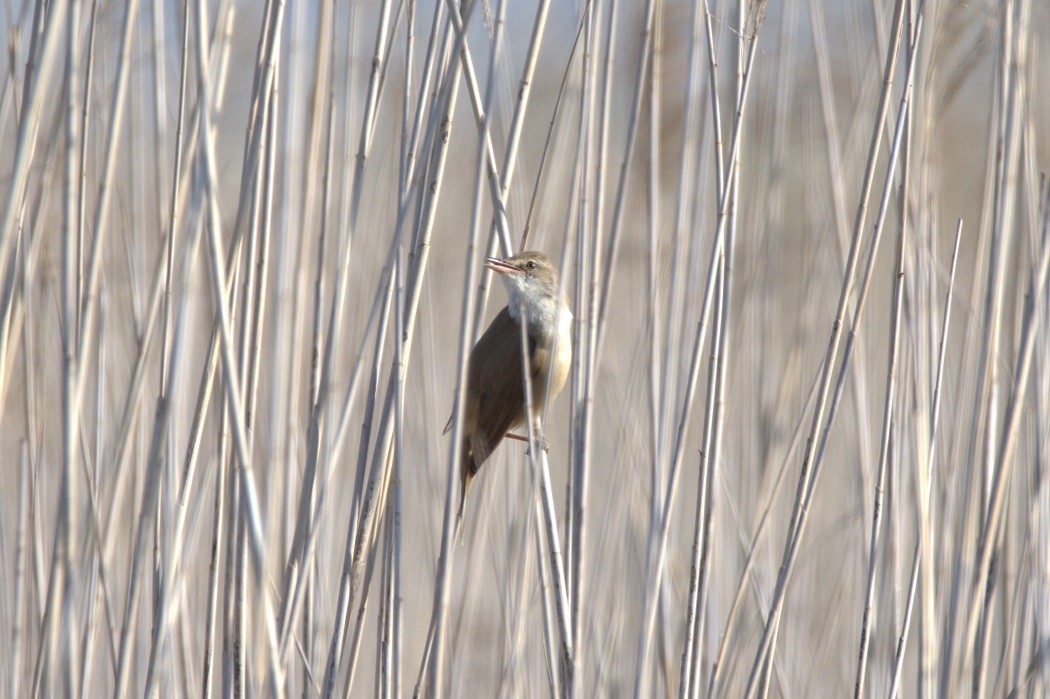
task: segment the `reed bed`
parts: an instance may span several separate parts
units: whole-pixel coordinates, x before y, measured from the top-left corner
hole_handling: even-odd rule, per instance
[[[1036,0],[960,4],[934,0],[820,2],[389,0],[372,2],[11,0],[1,14],[7,40],[0,91],[0,586],[0,696],[752,697],[791,696],[1043,697],[1050,693],[1050,189],[1046,177],[1050,137],[1050,12]],[[561,398],[528,409],[540,419],[524,444],[506,441],[481,470],[456,536],[463,393],[469,349],[506,297],[481,260],[538,248],[558,263],[573,313],[573,369]]]

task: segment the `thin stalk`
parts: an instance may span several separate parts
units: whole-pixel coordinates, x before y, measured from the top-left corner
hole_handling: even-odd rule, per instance
[[[392,607],[389,636],[390,654],[389,666],[390,680],[390,697],[401,698],[402,646],[402,530],[401,526],[402,508],[402,484],[401,477],[404,459],[403,420],[405,384],[403,380],[399,384],[396,401],[397,417],[396,432],[397,436],[391,497],[391,579],[389,603]],[[395,358],[398,365],[402,364],[404,353],[404,282],[405,262],[403,254],[399,254],[396,269],[397,292],[395,321]]]
[[[436,202],[440,194],[451,133],[453,111],[458,92],[459,62],[455,62],[445,79],[442,91],[442,109],[434,113],[427,130],[434,135],[425,140],[435,148],[430,166],[414,242],[409,280],[407,286],[405,320],[405,353],[402,366],[397,367],[390,379],[372,461],[372,473],[377,475],[387,460],[393,433],[393,389],[396,376],[407,371],[412,346],[411,341],[414,330],[423,280],[430,252],[430,240],[436,212]],[[365,564],[372,553],[365,537],[358,535],[352,558],[345,567],[341,583],[348,591],[350,604],[361,595]],[[358,532],[368,532],[382,507],[376,504],[376,481],[373,477],[364,493],[358,527]],[[403,212],[399,209],[399,221]]]
[[[35,5],[42,42],[39,46],[39,53],[33,50],[37,45],[37,33],[32,34],[31,59],[27,68],[26,88],[15,144],[15,154],[8,181],[8,194],[0,225],[0,272],[8,274],[1,289],[14,289],[13,270],[10,266],[15,250],[15,232],[20,229],[24,202],[27,194],[28,180],[37,145],[37,138],[44,95],[51,93],[51,86],[57,68],[63,23],[67,15],[64,0],[58,0],[48,8],[46,17],[40,15],[45,3],[41,0]],[[12,302],[13,294],[4,299],[6,305]],[[127,61],[121,61],[120,66],[125,66]]]
[[[698,653],[700,649],[693,639],[699,634],[698,623],[698,610],[702,572],[705,568],[709,527],[709,507],[711,478],[717,463],[713,449],[719,387],[724,378],[718,367],[724,366],[722,333],[727,330],[725,312],[727,284],[725,259],[724,254],[719,261],[716,273],[718,278],[716,286],[714,333],[712,337],[708,376],[708,388],[705,404],[704,430],[700,455],[698,486],[694,525],[694,534],[687,606],[685,618],[685,633],[679,679],[679,697],[691,697],[699,687],[699,678],[695,676],[694,665],[699,665]]]
[[[533,409],[531,376],[529,371],[523,371],[523,394],[525,398],[525,413],[528,432],[530,465],[533,473],[539,470],[542,501],[552,576],[555,587],[555,598],[559,631],[561,636],[561,675],[563,696],[569,698],[573,697],[575,664],[570,623],[568,597],[556,521],[555,509],[546,454],[541,445],[541,422]],[[521,346],[523,366],[527,366],[528,356],[528,340],[524,309],[519,309]]]
[[[1029,300],[1025,314],[1013,383],[1000,441],[996,453],[994,476],[984,517],[972,587],[967,607],[968,621],[963,639],[964,647],[964,667],[968,665],[978,624],[989,610],[982,606],[992,561],[999,538],[1007,484],[1013,462],[1013,455],[1033,357],[1037,325],[1036,320],[1040,299],[1044,298],[1050,261],[1050,212],[1050,188],[1047,188],[1047,206],[1044,210],[1042,238],[1042,251],[1029,285]]]
[[[547,673],[551,697],[563,697],[562,682],[562,676],[555,670],[558,666],[557,645],[554,627],[555,623],[552,618],[549,604],[543,604],[543,626],[544,646],[546,651]],[[535,535],[533,539],[536,549],[537,567],[541,580],[540,592],[545,600],[550,597],[550,586],[547,569],[541,564],[544,558],[543,541],[539,512],[541,506],[538,499],[534,499],[535,505],[531,510],[535,514],[533,518]]]
[[[941,329],[936,371],[933,388],[933,396],[930,421],[929,445],[927,457],[925,462],[928,473],[919,481],[926,485],[920,495],[920,534],[916,542],[916,548],[909,579],[908,600],[905,612],[902,631],[899,637],[890,688],[888,695],[890,699],[895,699],[899,690],[900,679],[916,589],[920,564],[932,560],[923,553],[928,547],[930,538],[929,503],[936,450],[936,439],[940,413],[942,381],[948,334],[952,297],[954,289],[955,275],[962,231],[962,221],[960,220],[957,227],[951,261]]]
[[[77,205],[78,191],[77,164],[78,112],[76,76],[80,57],[77,48],[80,18],[79,3],[71,3],[69,7],[66,77],[66,127],[65,131],[66,161],[64,184],[62,279],[63,345],[62,395],[63,471],[56,536],[61,536],[61,544],[56,546],[56,556],[61,568],[53,572],[53,583],[61,594],[62,612],[55,629],[61,629],[66,660],[63,692],[72,697],[80,694],[76,632],[74,616],[80,582],[76,559],[78,548],[78,489],[76,481],[79,449],[77,443],[80,407],[75,398],[77,380],[83,358],[77,355],[78,293],[76,274],[79,264],[77,246]]]
[[[797,539],[796,528],[801,532],[806,520],[806,510],[802,507],[811,488],[813,450],[822,427],[824,412],[830,387],[833,365],[841,337],[841,329],[852,290],[859,256],[859,246],[867,211],[867,206],[875,171],[876,157],[880,149],[883,123],[889,107],[890,89],[895,68],[904,15],[904,0],[897,0],[891,36],[891,46],[887,54],[882,91],[876,113],[865,171],[839,298],[831,335],[823,362],[821,383],[805,452],[783,558],[767,617],[764,631],[748,683],[747,695],[751,696],[760,673],[765,673],[773,656],[774,639],[777,631],[786,589],[787,575],[794,557],[792,541]]]
[[[396,266],[400,261],[400,254],[395,260],[394,277],[391,277],[380,318],[376,338],[365,408],[365,418],[362,423],[357,466],[354,487],[354,494],[362,493],[367,463],[367,450],[372,424],[371,417],[374,411],[381,361],[384,350],[384,343],[391,312],[391,305],[394,301],[397,271]],[[332,627],[344,635],[348,610],[341,605],[337,609],[336,623]],[[348,558],[352,553],[352,542],[356,540],[357,530],[348,528],[344,558]],[[359,611],[358,618],[359,622],[355,631],[355,642],[351,657],[356,660],[357,654],[356,644],[360,633],[360,621],[364,611]],[[349,520],[352,525],[357,523],[357,510],[360,499],[355,497]],[[354,670],[354,663],[352,660],[348,676],[352,677]]]
[[[421,664],[420,675],[426,665],[428,694],[439,698],[444,692],[444,653],[445,633],[450,595],[449,584],[452,571],[452,545],[456,526],[455,522],[457,483],[461,460],[465,413],[464,404],[470,348],[473,344],[473,325],[475,297],[473,291],[477,267],[477,251],[480,234],[482,182],[485,174],[489,126],[488,109],[494,90],[496,67],[501,46],[504,26],[502,21],[505,4],[504,0],[498,0],[497,21],[490,51],[485,116],[482,121],[476,164],[470,235],[466,250],[467,255],[457,369],[457,394],[454,407],[452,434],[449,443],[449,466],[447,471],[443,522],[430,632],[433,641]],[[456,36],[457,46],[464,44],[461,25]],[[458,62],[452,70],[453,79],[458,81]],[[458,14],[457,10],[450,5],[450,14]],[[467,493],[460,493],[462,499]]]
[[[12,604],[13,618],[11,633],[11,661],[8,679],[12,698],[20,695],[20,691],[23,674],[23,659],[24,649],[22,640],[26,613],[23,605],[26,594],[26,573],[28,553],[26,545],[27,531],[31,524],[29,520],[31,512],[30,497],[30,476],[27,444],[23,439],[19,446],[19,494],[14,556],[13,585],[13,600]]]
[[[596,357],[600,354],[605,330],[605,322],[615,266],[626,201],[628,176],[634,155],[634,149],[642,107],[642,99],[649,62],[651,58],[651,48],[656,0],[646,0],[641,27],[641,39],[633,88],[633,95],[622,160],[620,164],[616,197],[614,201],[612,219],[610,223],[608,248],[601,277],[601,294],[597,309],[593,352]],[[597,276],[597,264],[600,259],[596,257],[594,272]]]
[[[240,478],[243,495],[245,531],[257,576],[256,581],[262,607],[261,622],[269,650],[268,664],[270,689],[275,692],[282,683],[282,672],[277,663],[277,639],[269,587],[261,583],[265,552],[264,539],[246,426],[242,390],[233,345],[234,341],[226,299],[227,279],[223,269],[224,256],[218,236],[221,222],[216,192],[215,158],[210,126],[211,89],[207,73],[206,17],[202,0],[197,3],[196,19],[198,28],[197,57],[200,71],[199,89],[201,128],[201,154],[205,185],[208,241],[210,252],[208,259],[217,320],[220,328],[220,356],[223,365],[225,394],[236,457],[235,465]],[[269,68],[258,84],[264,105],[270,92],[275,52],[271,51]],[[278,0],[273,5],[268,37],[279,33],[284,4]],[[256,150],[260,150],[265,110],[256,114],[259,121],[251,142]],[[246,210],[251,190],[242,184],[242,198],[239,211]],[[254,183],[254,165],[258,164],[260,157],[258,152],[250,157]],[[267,44],[274,46],[272,39]]]
[[[580,92],[576,147],[573,160],[569,207],[564,236],[566,243],[563,259],[567,257],[569,239],[574,239],[576,250],[575,299],[581,307],[591,275],[589,246],[593,245],[598,233],[589,223],[592,214],[587,204],[591,176],[600,177],[601,173],[588,166],[593,147],[594,113],[594,94],[596,79],[598,37],[602,14],[602,4],[587,4],[573,47],[573,53],[583,37],[582,84]],[[573,344],[575,348],[577,370],[571,372],[571,417],[573,428],[570,438],[571,462],[566,498],[566,555],[570,563],[568,585],[573,617],[579,616],[581,586],[579,582],[580,541],[579,522],[584,513],[576,508],[576,500],[583,502],[578,491],[583,472],[588,469],[590,452],[585,446],[589,407],[585,402],[587,372],[579,369],[589,355],[585,351],[590,335],[589,324],[593,323],[593,317],[578,307],[581,316],[573,326]],[[529,214],[531,218],[555,123],[552,117]],[[561,105],[568,73],[568,67],[563,77],[555,110]],[[522,243],[524,249],[530,225],[527,221]],[[565,273],[559,276],[560,286],[566,286]],[[553,663],[548,670],[552,677],[556,676]],[[615,0],[611,1],[610,11],[615,10]],[[574,621],[574,641],[577,640]]]
[[[877,561],[878,557],[883,496],[886,489],[888,464],[890,456],[891,436],[896,421],[894,404],[897,390],[897,368],[900,351],[901,315],[904,294],[905,258],[907,247],[907,206],[909,191],[908,152],[906,146],[902,156],[901,177],[899,236],[897,244],[897,257],[890,325],[889,356],[883,413],[883,419],[877,475],[873,497],[873,515],[870,539],[865,603],[861,625],[861,635],[854,695],[856,699],[861,699],[864,692],[864,682],[870,642],[870,630],[875,604],[875,588],[878,571]],[[911,120],[907,115],[901,115],[904,128],[904,138],[909,140]],[[910,93],[912,72],[909,66],[909,82],[905,88],[906,94]],[[922,15],[920,14],[915,36],[916,42],[919,37]],[[908,62],[915,63],[913,53],[909,51]]]
[[[316,402],[312,402],[309,423],[309,451],[299,496],[298,512],[291,554],[286,570],[284,588],[284,607],[281,613],[281,650],[282,665],[286,652],[288,635],[297,612],[288,605],[301,597],[296,588],[300,584],[307,544],[308,525],[313,519],[312,503],[317,496],[317,483],[326,481],[326,473],[317,474],[321,435],[324,427],[336,340],[340,336],[341,322],[344,315],[350,262],[364,182],[365,169],[371,145],[369,125],[378,103],[381,60],[390,10],[390,0],[385,0],[381,7],[373,56],[373,70],[370,77],[364,117],[360,133],[353,176],[353,187],[350,198],[350,224],[339,244],[340,254],[334,282],[334,290],[330,308],[328,328],[316,393]],[[329,106],[329,126],[333,124],[335,102],[334,98]],[[331,158],[332,138],[329,142],[329,164]],[[330,652],[328,666],[332,666],[332,656]],[[327,211],[327,201],[321,211]],[[323,256],[323,249],[319,249],[318,254]]]
[[[711,255],[700,317],[694,339],[689,376],[682,402],[683,406],[676,434],[675,446],[669,470],[663,510],[658,526],[651,526],[646,557],[646,580],[643,624],[638,646],[635,694],[641,694],[642,683],[648,676],[648,662],[657,609],[656,598],[664,572],[671,521],[689,421],[699,373],[700,354],[703,346],[715,294],[714,289],[718,279],[717,269],[723,254],[728,214],[728,191],[732,188],[737,172],[734,166],[739,145],[745,105],[756,51],[757,33],[751,36],[746,70],[734,119],[733,137],[730,146],[729,171],[725,178],[726,187],[719,201],[719,218]]]
[[[581,21],[581,30],[586,23],[586,54],[583,67],[585,82],[579,123],[580,137],[574,176],[579,178],[577,194],[577,251],[578,267],[576,300],[583,320],[577,324],[576,361],[573,383],[573,450],[571,492],[572,505],[567,519],[570,578],[573,612],[578,615],[582,602],[584,566],[586,483],[590,465],[595,364],[597,355],[593,348],[598,328],[598,266],[601,252],[608,136],[616,38],[618,3],[612,0],[607,4],[603,64],[598,63],[598,48],[601,44],[602,3],[588,8]],[[594,93],[599,69],[603,71],[600,95],[600,107],[596,109]],[[648,59],[648,46],[642,45],[639,60]],[[647,74],[640,66],[637,80],[642,81]],[[575,683],[578,672],[571,675]]]

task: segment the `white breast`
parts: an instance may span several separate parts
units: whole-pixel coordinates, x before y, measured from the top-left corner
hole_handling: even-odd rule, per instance
[[[573,317],[567,306],[562,305],[558,320],[558,329],[555,352],[556,356],[553,366],[554,371],[550,379],[550,399],[555,398],[564,386],[570,369],[572,357],[571,330]]]

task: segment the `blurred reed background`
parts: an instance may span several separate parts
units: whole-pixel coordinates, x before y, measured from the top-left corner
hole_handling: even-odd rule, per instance
[[[1050,691],[1050,306],[1046,165],[1050,156],[1050,5],[1040,0],[781,2],[379,0],[368,2],[9,0],[0,14],[7,40],[0,91],[0,694],[11,696],[779,696],[1043,697]],[[442,436],[471,343],[506,299],[480,261],[515,251],[526,241],[559,262],[574,315],[574,365],[567,388],[542,419],[550,453],[506,441],[485,466],[467,502],[462,542],[452,536],[459,487],[452,435]]]

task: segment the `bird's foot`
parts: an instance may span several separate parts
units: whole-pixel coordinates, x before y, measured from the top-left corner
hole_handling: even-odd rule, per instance
[[[542,434],[539,438],[541,447],[545,453],[549,453],[550,445],[547,439]],[[526,436],[522,436],[511,433],[504,435],[508,438],[528,443],[528,439]],[[525,454],[529,454],[529,450],[527,449]]]

